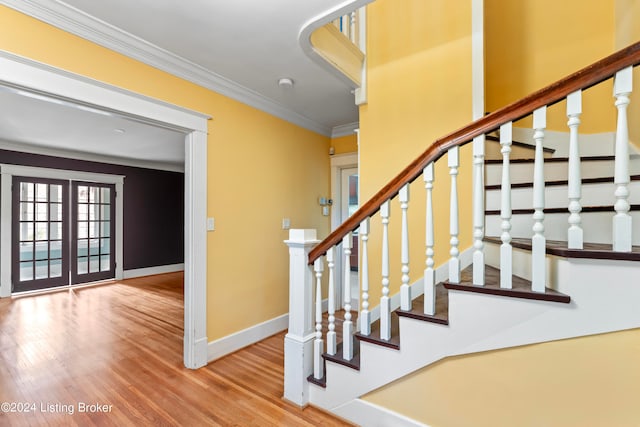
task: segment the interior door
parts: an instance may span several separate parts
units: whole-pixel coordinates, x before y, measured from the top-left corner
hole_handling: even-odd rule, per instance
[[[71,272],[72,284],[86,283],[115,277],[115,185],[73,181],[72,186],[72,215],[73,221],[71,243]]]
[[[67,215],[68,181],[37,178],[14,177],[12,196],[13,200],[12,225],[13,240],[12,261],[13,269],[12,274],[13,292],[29,291],[69,285]]]

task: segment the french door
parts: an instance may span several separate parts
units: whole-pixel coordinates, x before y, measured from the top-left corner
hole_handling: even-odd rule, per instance
[[[12,271],[13,293],[91,282],[115,277],[114,237],[115,233],[115,185],[108,184],[23,177],[13,177],[13,230]]]

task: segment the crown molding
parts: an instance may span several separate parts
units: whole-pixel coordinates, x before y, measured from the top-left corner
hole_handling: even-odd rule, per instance
[[[210,71],[205,68],[146,41],[142,39],[59,1],[33,0],[1,0],[2,4],[58,28],[107,48],[191,82],[312,131],[327,136],[331,136],[331,127],[319,123],[227,78]]]
[[[337,126],[333,128],[331,133],[331,137],[334,138],[350,135],[354,134],[359,127],[359,122],[348,123],[343,125]]]

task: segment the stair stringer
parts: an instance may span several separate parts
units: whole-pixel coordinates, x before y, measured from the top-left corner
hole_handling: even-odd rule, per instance
[[[327,410],[339,412],[339,407],[355,400],[369,392],[446,357],[628,329],[640,327],[640,284],[635,284],[640,270],[636,263],[620,261],[558,260],[556,276],[561,284],[556,289],[571,296],[571,304],[561,304],[449,290],[449,327],[400,317],[400,350],[398,351],[365,342],[360,342],[360,372],[331,362],[326,364],[326,389],[310,385],[310,402]]]

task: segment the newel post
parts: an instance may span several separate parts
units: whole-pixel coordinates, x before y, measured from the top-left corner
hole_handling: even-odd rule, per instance
[[[289,325],[284,344],[284,398],[301,406],[308,403],[309,398],[307,377],[313,373],[313,341],[315,337],[312,320],[313,310],[312,302],[313,296],[313,272],[312,267],[308,265],[308,255],[312,248],[319,242],[316,237],[316,229],[290,229],[289,239],[285,241],[289,249],[290,258],[289,281]]]

